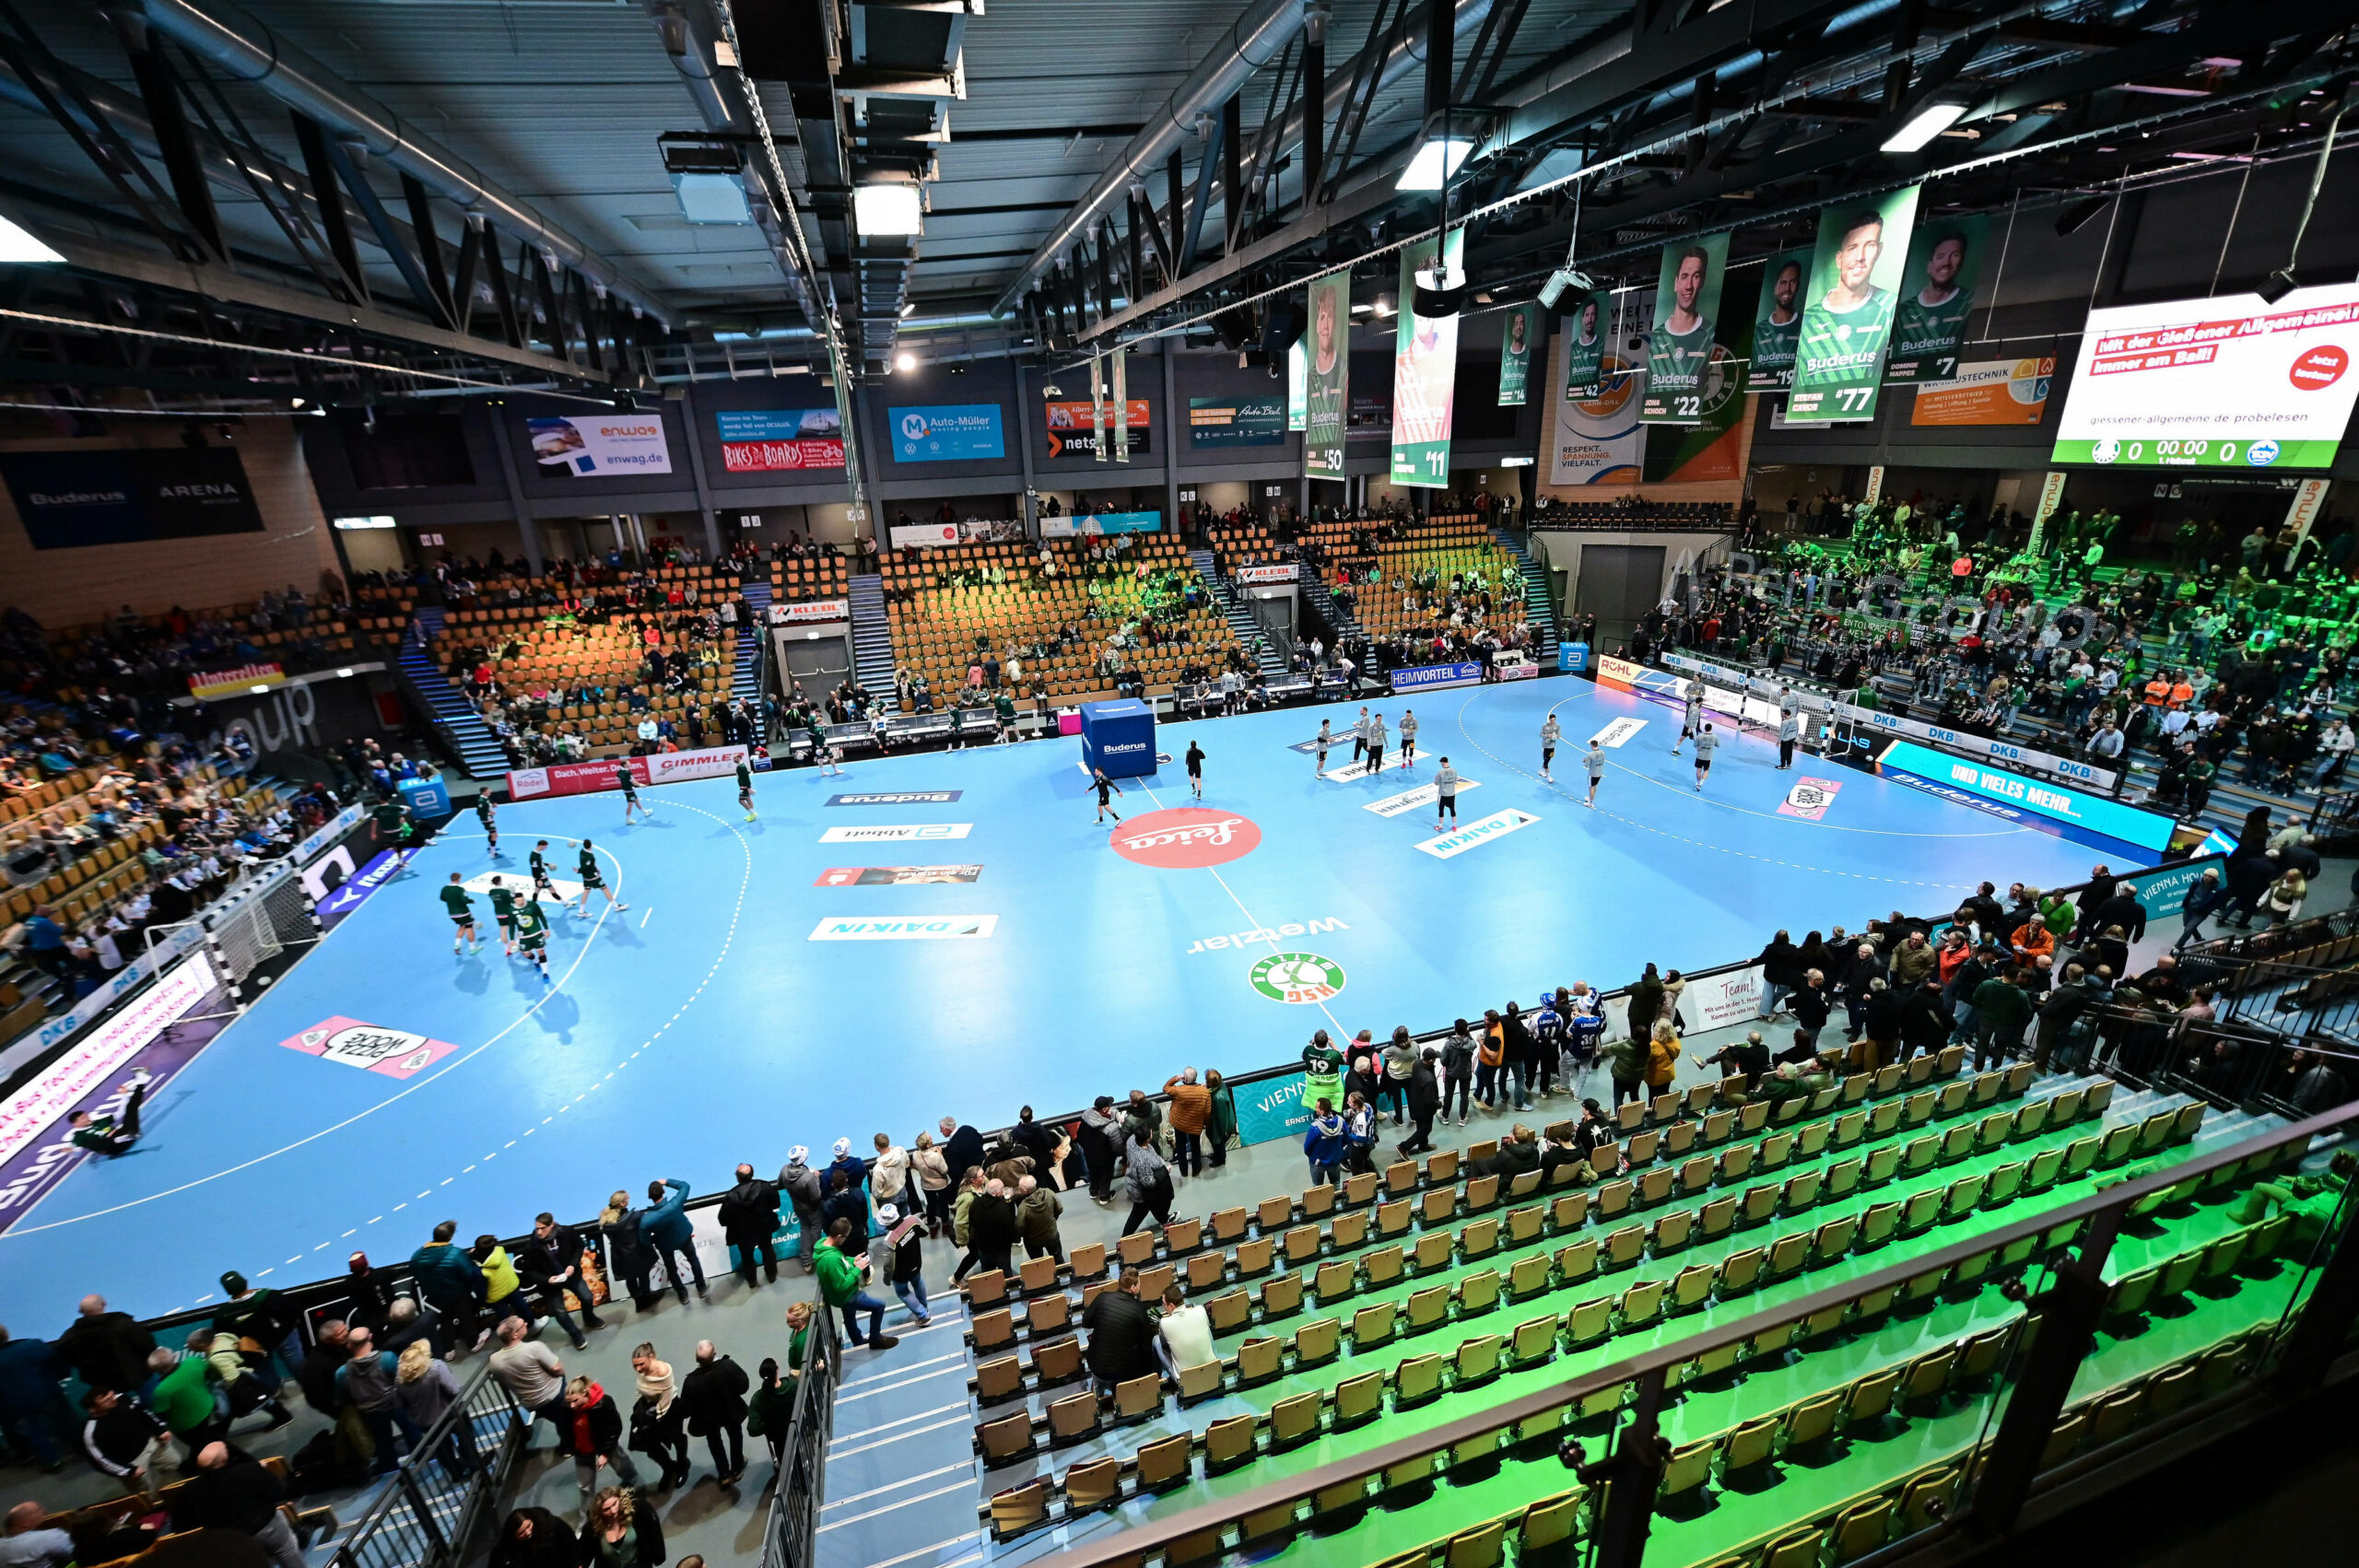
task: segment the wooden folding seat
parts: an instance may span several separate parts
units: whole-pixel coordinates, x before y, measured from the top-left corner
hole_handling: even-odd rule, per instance
[[[1505,1241],[1510,1246],[1518,1246],[1538,1239],[1543,1231],[1547,1211],[1536,1203],[1508,1211]]]
[[[1882,1421],[1891,1411],[1895,1393],[1902,1375],[1901,1368],[1887,1368],[1863,1376],[1852,1383],[1845,1393],[1845,1423],[1848,1428]]]
[[[1376,1419],[1382,1413],[1383,1375],[1372,1372],[1343,1380],[1334,1389],[1333,1426],[1338,1430],[1360,1425]]]
[[[1241,1279],[1255,1278],[1269,1271],[1273,1264],[1276,1245],[1274,1236],[1265,1235],[1246,1239],[1238,1244],[1235,1254],[1237,1274]]]
[[[1191,1293],[1199,1293],[1217,1288],[1226,1280],[1228,1259],[1226,1254],[1203,1250],[1188,1258],[1186,1277]]]
[[[966,1296],[970,1311],[992,1305],[1005,1300],[1007,1296],[1007,1276],[999,1270],[980,1270],[968,1279],[961,1287]]]
[[[1528,1319],[1516,1326],[1510,1340],[1509,1357],[1513,1365],[1520,1368],[1548,1360],[1555,1352],[1560,1322],[1553,1314]]]
[[[1177,1276],[1177,1267],[1169,1263],[1161,1263],[1140,1270],[1139,1296],[1142,1301],[1159,1302],[1166,1289],[1169,1287]]]
[[[1720,1439],[1715,1435],[1672,1448],[1657,1486],[1658,1502],[1677,1498],[1702,1487],[1709,1478],[1712,1462],[1719,1448]]]
[[[1118,1421],[1133,1421],[1160,1412],[1163,1401],[1161,1381],[1157,1375],[1149,1374],[1124,1380],[1117,1385],[1115,1416]]]
[[[1295,1211],[1295,1201],[1293,1198],[1281,1194],[1267,1198],[1259,1204],[1255,1216],[1256,1226],[1263,1233],[1273,1233],[1292,1223]]]
[[[1782,1188],[1781,1202],[1786,1213],[1796,1213],[1807,1209],[1816,1203],[1823,1173],[1813,1168],[1797,1173],[1787,1180]]]
[[[1051,1445],[1056,1445],[1080,1441],[1096,1434],[1098,1429],[1098,1399],[1096,1392],[1084,1390],[1050,1402],[1047,1411]]]
[[[1152,1231],[1141,1230],[1121,1237],[1116,1244],[1116,1255],[1121,1264],[1127,1267],[1141,1267],[1153,1258],[1156,1248],[1156,1237]]]
[[[1650,1164],[1655,1158],[1661,1134],[1649,1129],[1632,1135],[1624,1148],[1625,1164],[1633,1170]]]
[[[1598,1238],[1590,1235],[1556,1250],[1552,1259],[1560,1281],[1568,1284],[1589,1277],[1597,1271],[1601,1244]]]
[[[1378,1173],[1371,1171],[1363,1173],[1356,1173],[1346,1177],[1343,1188],[1342,1200],[1344,1205],[1355,1208],[1363,1207],[1374,1200],[1380,1178]]]
[[[1366,1242],[1368,1231],[1369,1212],[1365,1209],[1339,1214],[1331,1222],[1328,1231],[1330,1250],[1339,1252],[1356,1249]]]
[[[1495,1175],[1485,1175],[1473,1177],[1465,1188],[1465,1209],[1470,1213],[1482,1211],[1490,1208],[1498,1201],[1500,1186],[1499,1178]]]
[[[1460,1234],[1459,1252],[1461,1258],[1471,1259],[1489,1255],[1496,1250],[1499,1240],[1499,1222],[1495,1218],[1485,1218],[1468,1224]]]
[[[1649,1206],[1662,1201],[1670,1196],[1675,1177],[1675,1172],[1669,1166],[1657,1165],[1645,1169],[1638,1176],[1637,1195],[1640,1204]]]
[[[995,1539],[1004,1540],[1019,1535],[1046,1522],[1049,1482],[1043,1478],[992,1494],[989,1505],[992,1533]]]
[[[1195,1252],[1203,1244],[1203,1222],[1201,1218],[1191,1217],[1183,1219],[1176,1219],[1164,1228],[1164,1249],[1167,1257],[1176,1258]]]
[[[1283,1238],[1283,1253],[1288,1265],[1298,1265],[1318,1257],[1321,1249],[1323,1239],[1321,1231],[1315,1225],[1305,1224],[1296,1226],[1286,1231]]]
[[[1298,1211],[1305,1220],[1314,1220],[1332,1214],[1337,1207],[1338,1191],[1335,1187],[1322,1183],[1305,1190],[1299,1197]]]
[[[1179,1397],[1182,1407],[1225,1393],[1225,1368],[1217,1360],[1180,1368],[1179,1378]]]
[[[1331,1259],[1321,1263],[1316,1272],[1313,1288],[1314,1293],[1322,1306],[1349,1295],[1357,1289],[1356,1270],[1351,1260]]]
[[[1016,1340],[1012,1316],[1004,1307],[975,1316],[971,1321],[970,1333],[973,1349],[979,1356],[993,1351],[1012,1347]]]
[[[1652,1226],[1651,1239],[1655,1255],[1661,1256],[1679,1250],[1687,1245],[1693,1229],[1695,1213],[1687,1210],[1673,1210],[1661,1216]]]
[[[1675,1312],[1689,1310],[1702,1305],[1708,1298],[1717,1271],[1710,1264],[1690,1265],[1680,1270],[1672,1282],[1670,1306]]]
[[[976,1369],[975,1386],[978,1403],[985,1406],[1020,1396],[1023,1391],[1023,1367],[1017,1358],[1012,1355],[996,1357],[980,1363]]]
[[[1956,1359],[1955,1346],[1944,1346],[1915,1359],[1907,1367],[1897,1397],[1904,1405],[1930,1402],[1944,1392]]]
[[[1447,1284],[1434,1286],[1414,1292],[1408,1299],[1409,1319],[1406,1331],[1415,1333],[1438,1328],[1449,1321],[1449,1312],[1451,1292]]]
[[[987,1422],[974,1429],[974,1445],[983,1457],[986,1469],[996,1464],[1011,1464],[1034,1450],[1031,1433],[1031,1412],[1017,1410],[1015,1415],[1003,1415],[994,1422]]]
[[[1629,1208],[1635,1192],[1635,1183],[1627,1178],[1619,1178],[1606,1183],[1595,1189],[1592,1198],[1592,1205],[1600,1217],[1609,1217],[1622,1213]]]
[[[1447,1225],[1456,1213],[1458,1196],[1455,1188],[1428,1188],[1420,1203],[1420,1216],[1426,1226]]]
[[[1681,1120],[1663,1129],[1659,1153],[1665,1157],[1675,1158],[1685,1155],[1696,1141],[1697,1126],[1694,1121]]]
[[[1282,1271],[1270,1279],[1262,1287],[1259,1303],[1263,1321],[1291,1315],[1301,1308],[1305,1294],[1304,1284],[1300,1275]]]
[[[1373,1249],[1360,1260],[1364,1277],[1371,1289],[1400,1280],[1403,1270],[1403,1255],[1402,1247],[1396,1244]]]
[[[1824,1441],[1833,1433],[1845,1394],[1839,1389],[1806,1398],[1789,1409],[1783,1415],[1782,1446],[1789,1450],[1802,1449]]]
[[[1444,1364],[1442,1357],[1431,1353],[1405,1358],[1393,1370],[1395,1409],[1406,1410],[1428,1402],[1441,1393],[1440,1375]]]
[[[1747,1225],[1764,1223],[1775,1215],[1782,1196],[1782,1188],[1776,1185],[1760,1185],[1746,1189],[1741,1196],[1741,1221]]]
[[[1397,1304],[1380,1303],[1358,1309],[1352,1316],[1350,1328],[1355,1353],[1363,1352],[1393,1338],[1398,1311]]]
[[[1844,1215],[1820,1225],[1813,1235],[1812,1243],[1813,1263],[1822,1265],[1837,1260],[1848,1253],[1858,1232],[1859,1224],[1857,1216]]]
[[[1406,1199],[1400,1199],[1379,1205],[1376,1211],[1376,1234],[1380,1236],[1389,1237],[1404,1235],[1409,1231],[1415,1213],[1415,1206]]]
[[[1462,1274],[1455,1286],[1461,1316],[1474,1315],[1491,1310],[1498,1305],[1501,1275],[1487,1268]]]
[[[1341,1323],[1333,1317],[1320,1317],[1304,1324],[1293,1337],[1297,1369],[1322,1364],[1338,1354]]]
[[[1226,1246],[1234,1244],[1246,1235],[1249,1222],[1248,1211],[1240,1206],[1215,1211],[1210,1218],[1213,1240],[1215,1245]]]
[[[1256,1457],[1255,1443],[1258,1417],[1248,1415],[1217,1420],[1204,1432],[1203,1444],[1208,1473],[1222,1473]],[[1217,1547],[1218,1533],[1212,1532]]]
[[[1590,1195],[1583,1190],[1560,1195],[1553,1199],[1549,1206],[1549,1223],[1559,1234],[1581,1226],[1586,1221]]]
[[[1034,1296],[1057,1288],[1060,1265],[1053,1256],[1045,1255],[1026,1259],[1019,1271],[1019,1279],[1024,1294]]]
[[[1812,1158],[1823,1153],[1827,1144],[1831,1130],[1831,1123],[1824,1120],[1811,1122],[1797,1129],[1795,1150],[1798,1157]]]
[[[1416,1163],[1412,1160],[1401,1160],[1389,1164],[1382,1175],[1386,1192],[1399,1194],[1414,1190],[1418,1184],[1419,1171]]]
[[[1495,1333],[1473,1337],[1461,1343],[1451,1359],[1453,1389],[1464,1389],[1483,1384],[1496,1376],[1500,1369],[1502,1337]]]
[[[1461,1164],[1460,1153],[1454,1150],[1442,1150],[1427,1155],[1425,1164],[1425,1180],[1429,1185],[1454,1182]]]
[[[1084,1363],[1083,1344],[1078,1337],[1070,1337],[1041,1345],[1033,1348],[1033,1366],[1038,1382],[1041,1387],[1055,1387],[1073,1380],[1081,1375]]]
[[[1789,1130],[1773,1134],[1762,1141],[1759,1145],[1758,1164],[1765,1170],[1776,1170],[1785,1165],[1791,1156],[1795,1141],[1794,1134]],[[1790,1106],[1797,1103],[1788,1100],[1787,1105]]]
[[[1029,1304],[1025,1328],[1027,1337],[1036,1340],[1070,1331],[1071,1299],[1060,1293],[1040,1297]],[[1142,1299],[1147,1299],[1145,1291],[1142,1289]],[[1160,1299],[1159,1289],[1153,1299]]]
[[[1453,1259],[1457,1239],[1455,1234],[1447,1230],[1427,1230],[1420,1236],[1412,1257],[1418,1274],[1423,1274],[1448,1267]]]

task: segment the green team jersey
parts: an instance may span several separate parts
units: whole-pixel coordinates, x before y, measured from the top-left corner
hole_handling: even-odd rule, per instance
[[[1790,377],[1794,366],[1802,322],[1802,313],[1798,312],[1782,325],[1766,316],[1756,322],[1754,338],[1752,369],[1755,381],[1766,377]]]
[[[504,924],[512,919],[514,909],[515,898],[513,892],[503,886],[490,890],[488,896],[495,918]]]
[[[1705,372],[1709,364],[1713,340],[1713,322],[1704,317],[1693,330],[1682,335],[1659,326],[1655,331],[1649,358],[1649,402],[1668,408],[1673,396],[1697,394],[1701,390]]]
[[[750,790],[752,787],[752,771],[748,763],[740,759],[735,770],[738,786],[741,791]]]
[[[1893,373],[1919,380],[1941,379],[1954,372],[1958,349],[1972,306],[1972,290],[1960,287],[1940,305],[1926,306],[1918,296],[1910,296],[1898,307],[1893,330],[1891,354]]]
[[[527,901],[516,908],[515,930],[520,944],[528,951],[537,951],[546,945],[548,924],[536,901]]]
[[[536,879],[545,878],[547,872],[547,865],[545,856],[537,848],[530,854],[530,870]]]
[[[471,916],[471,898],[464,887],[455,884],[449,884],[439,890],[441,898],[453,919],[465,919]]]
[[[595,881],[599,875],[599,870],[594,851],[584,848],[580,853],[578,860],[578,870],[584,882]]]
[[[1893,309],[1893,297],[1889,290],[1871,287],[1868,299],[1855,310],[1838,314],[1829,310],[1821,303],[1813,303],[1802,314],[1795,366],[1795,389],[1823,393],[1843,388],[1876,385],[1881,378]]]
[[[477,796],[475,805],[475,810],[481,823],[488,828],[492,824],[494,819],[494,808],[487,793]]]
[[[616,767],[616,774],[618,787],[627,793],[635,793],[636,782],[631,771],[627,765]]]

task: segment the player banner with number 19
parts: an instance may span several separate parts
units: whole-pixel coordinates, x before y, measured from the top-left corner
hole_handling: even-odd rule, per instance
[[[1391,481],[1396,485],[1440,488],[1448,486],[1453,388],[1460,322],[1456,314],[1436,318],[1418,317],[1414,311],[1415,272],[1432,270],[1436,243],[1426,240],[1404,248],[1400,263],[1391,468]],[[1449,277],[1460,275],[1463,231],[1452,229],[1447,237],[1443,271]]]

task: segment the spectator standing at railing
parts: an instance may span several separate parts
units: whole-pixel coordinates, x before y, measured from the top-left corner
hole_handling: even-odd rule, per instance
[[[0,1424],[9,1435],[29,1445],[38,1462],[52,1472],[63,1467],[65,1437],[74,1425],[73,1413],[61,1387],[67,1366],[53,1345],[37,1339],[11,1339],[5,1328],[0,1328]]]
[[[807,1271],[816,1274],[816,1252],[826,1228],[822,1214],[825,1192],[818,1172],[808,1164],[809,1151],[805,1145],[792,1145],[776,1184],[792,1209],[798,1224],[800,1258]]]
[[[480,1349],[490,1340],[490,1328],[477,1326],[487,1288],[483,1270],[455,1241],[457,1222],[447,1220],[436,1224],[429,1243],[419,1247],[410,1258],[411,1270],[424,1298],[436,1314],[435,1332],[439,1349],[452,1358],[470,1348]]]
[[[779,1224],[780,1199],[777,1187],[757,1178],[751,1164],[740,1164],[735,1169],[736,1182],[722,1197],[717,1214],[726,1243],[737,1251],[736,1275],[748,1289],[756,1285],[757,1262],[765,1267],[768,1282],[777,1282],[778,1262],[772,1239]]]
[[[681,1304],[687,1300],[687,1281],[692,1275],[699,1299],[708,1296],[707,1285],[695,1244],[693,1225],[684,1211],[690,1186],[675,1177],[650,1181],[648,1191],[651,1206],[640,1214],[641,1227],[659,1261],[664,1266]]]

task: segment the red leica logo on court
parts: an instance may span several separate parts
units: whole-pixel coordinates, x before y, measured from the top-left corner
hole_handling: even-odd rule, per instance
[[[1111,847],[1128,860],[1160,869],[1201,869],[1238,860],[1260,846],[1262,831],[1250,820],[1229,813],[1201,807],[1183,807],[1159,811],[1128,820],[1114,830]]]

